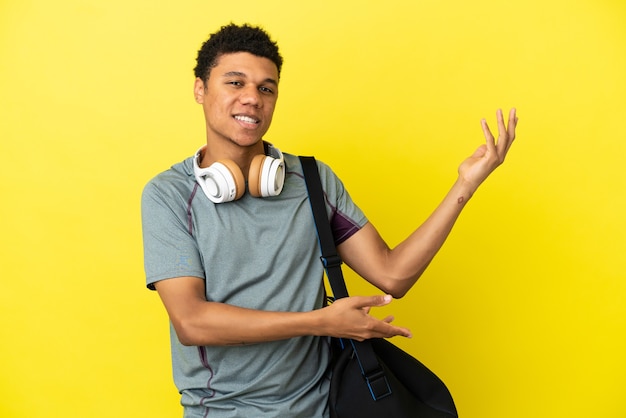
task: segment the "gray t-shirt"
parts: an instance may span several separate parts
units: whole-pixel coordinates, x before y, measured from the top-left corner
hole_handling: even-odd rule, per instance
[[[146,185],[142,197],[142,213],[146,277],[149,289],[159,280],[184,276],[194,276],[205,280],[207,300],[260,310],[299,312],[322,308],[324,302],[323,273],[318,242],[301,166],[297,156],[284,154],[286,169],[285,187],[277,197],[255,198],[246,193],[241,199],[233,202],[214,204],[204,195],[193,174],[192,158],[187,159],[155,177]],[[187,416],[238,417],[327,417],[329,347],[327,339],[311,336],[250,345],[194,347],[182,346],[171,327],[171,340],[174,380],[181,394]],[[341,243],[365,225],[367,220],[361,210],[354,204],[340,181],[327,165],[317,162],[326,198],[326,206],[336,242]]]

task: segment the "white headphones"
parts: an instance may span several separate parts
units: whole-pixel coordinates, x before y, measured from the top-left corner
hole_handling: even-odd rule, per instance
[[[245,183],[243,174],[237,164],[230,160],[225,159],[216,161],[207,168],[199,168],[199,162],[204,145],[196,153],[193,159],[193,166],[196,179],[206,196],[214,203],[222,203],[236,200],[242,197],[245,191]],[[248,188],[251,195],[255,197],[261,197],[276,196],[280,194],[283,188],[285,176],[284,161],[283,154],[269,143],[265,143],[267,155],[258,155],[253,158],[250,166],[248,180]]]

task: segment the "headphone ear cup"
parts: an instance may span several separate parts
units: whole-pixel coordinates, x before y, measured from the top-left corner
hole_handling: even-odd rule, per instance
[[[251,195],[257,197],[265,197],[276,196],[280,194],[283,188],[285,175],[284,168],[284,160],[262,155],[258,155],[253,158],[250,167],[248,182],[248,189]]]
[[[263,170],[261,184],[261,194],[264,196],[276,196],[281,193],[284,185],[285,174],[284,165],[284,161],[281,159],[270,158],[266,159]]]
[[[245,180],[243,174],[240,169],[238,165],[232,160],[225,159],[223,160],[218,160],[217,163],[221,163],[224,167],[226,167],[230,175],[230,179],[232,179],[232,185],[229,191],[233,198],[232,200],[236,200],[240,199],[243,195],[245,191]]]
[[[207,168],[202,169],[198,168],[194,170],[199,183],[206,196],[214,203],[222,203],[237,200],[243,196],[245,189],[245,183],[243,175],[238,166],[232,160],[218,160]]]
[[[255,197],[262,197],[261,188],[262,174],[264,162],[267,157],[264,155],[256,155],[252,160],[250,165],[248,181],[248,190],[251,195]]]

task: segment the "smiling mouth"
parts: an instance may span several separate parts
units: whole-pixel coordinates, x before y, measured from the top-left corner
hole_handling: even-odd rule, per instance
[[[257,119],[247,116],[242,115],[238,115],[233,117],[235,118],[235,119],[242,122],[247,123],[254,124],[258,124],[260,121]]]

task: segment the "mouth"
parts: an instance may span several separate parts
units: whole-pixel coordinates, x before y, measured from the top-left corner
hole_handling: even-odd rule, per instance
[[[236,120],[245,123],[250,124],[254,124],[256,125],[260,123],[260,120],[250,116],[242,115],[235,115],[234,118]]]

